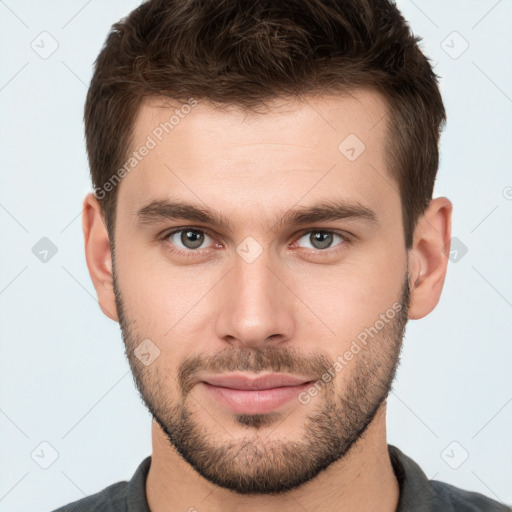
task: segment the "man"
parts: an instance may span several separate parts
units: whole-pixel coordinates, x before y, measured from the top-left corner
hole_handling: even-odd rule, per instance
[[[153,453],[138,468],[131,481],[118,483],[59,510],[200,511],[507,511],[507,507],[482,495],[428,479],[417,464],[386,440],[386,399],[394,379],[407,320],[426,317],[438,303],[445,278],[450,241],[452,204],[445,198],[431,198],[438,165],[438,138],[446,117],[435,75],[397,8],[390,1],[294,0],[241,1],[149,0],[114,26],[97,60],[85,108],[85,128],[94,192],[85,198],[83,218],[86,258],[102,312],[119,322],[136,385],[154,419],[152,427]]]

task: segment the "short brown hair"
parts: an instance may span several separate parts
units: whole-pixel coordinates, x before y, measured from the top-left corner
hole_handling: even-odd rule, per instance
[[[141,102],[150,96],[164,96],[181,102],[190,98],[251,109],[270,99],[301,96],[305,94],[349,92],[359,87],[369,87],[382,93],[388,107],[387,132],[387,171],[397,182],[401,197],[406,248],[410,248],[417,220],[431,201],[439,161],[438,141],[446,116],[437,81],[428,59],[418,47],[419,37],[415,37],[395,4],[387,0],[178,0],[148,0],[113,26],[97,59],[86,101],[84,117],[87,149],[93,187],[100,190],[123,164],[133,142],[132,132]],[[111,244],[113,241],[118,187],[113,187],[100,201]]]

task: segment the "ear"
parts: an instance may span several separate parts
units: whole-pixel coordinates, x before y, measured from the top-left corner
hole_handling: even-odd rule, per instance
[[[451,232],[452,204],[446,197],[440,197],[430,201],[429,205],[419,220],[414,233],[413,244],[409,252],[409,270],[411,281],[411,300],[409,310],[409,319],[419,319],[429,314],[435,307],[439,301],[445,279],[450,248]]]
[[[100,205],[98,200],[93,193],[89,193],[85,198],[83,203],[82,220],[82,226],[84,237],[86,261],[91,278],[96,291],[100,308],[105,315],[115,321],[119,321],[115,301],[112,272],[112,260],[107,229],[104,223]]]

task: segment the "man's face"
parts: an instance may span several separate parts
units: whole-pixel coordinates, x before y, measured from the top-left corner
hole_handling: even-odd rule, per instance
[[[114,280],[117,310],[128,356],[139,391],[152,414],[180,455],[209,481],[240,493],[278,493],[301,485],[347,453],[385,403],[398,362],[409,302],[408,272],[399,192],[385,165],[385,105],[376,93],[361,90],[352,96],[310,99],[302,103],[276,104],[267,113],[242,113],[233,109],[217,110],[201,101],[159,141],[154,130],[169,119],[176,107],[162,108],[154,100],[143,105],[135,126],[133,148],[141,148],[150,137],[157,143],[119,185],[115,241]],[[294,375],[307,385],[283,388],[282,400],[276,398],[277,392],[231,391],[204,383],[215,376],[242,375],[253,378],[271,373]],[[165,218],[148,205],[156,201],[182,203],[217,212],[230,226],[218,225],[195,217]],[[339,219],[314,216],[290,224],[291,212],[302,212],[317,205],[347,206]]]

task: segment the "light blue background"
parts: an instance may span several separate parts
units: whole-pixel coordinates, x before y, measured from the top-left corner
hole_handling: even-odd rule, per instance
[[[0,35],[4,58],[0,69],[1,153],[0,221],[2,230],[0,258],[1,401],[0,511],[45,511],[101,490],[111,483],[130,478],[141,460],[151,453],[150,416],[139,399],[124,355],[119,326],[101,314],[85,262],[80,216],[82,199],[90,189],[82,123],[83,107],[93,63],[112,24],[139,4],[133,0],[48,1],[0,0]],[[440,169],[435,194],[448,196],[454,203],[453,233],[469,250],[457,263],[450,263],[443,296],[436,310],[425,319],[409,322],[402,361],[388,406],[388,440],[418,462],[429,478],[441,480],[512,504],[512,228],[511,188],[512,96],[512,4],[510,0],[453,1],[401,0],[398,4],[439,74],[449,121],[442,136]],[[53,445],[59,457],[48,469],[41,469],[30,456],[43,440]],[[42,59],[30,46],[42,31],[50,33],[60,46],[48,59]],[[31,249],[42,237],[49,237],[59,250],[47,264],[38,261]],[[470,456],[458,469],[451,469],[440,454],[455,440],[454,458],[461,457],[461,446]],[[455,60],[440,45],[453,53],[462,47],[455,30],[469,43],[469,48]]]

